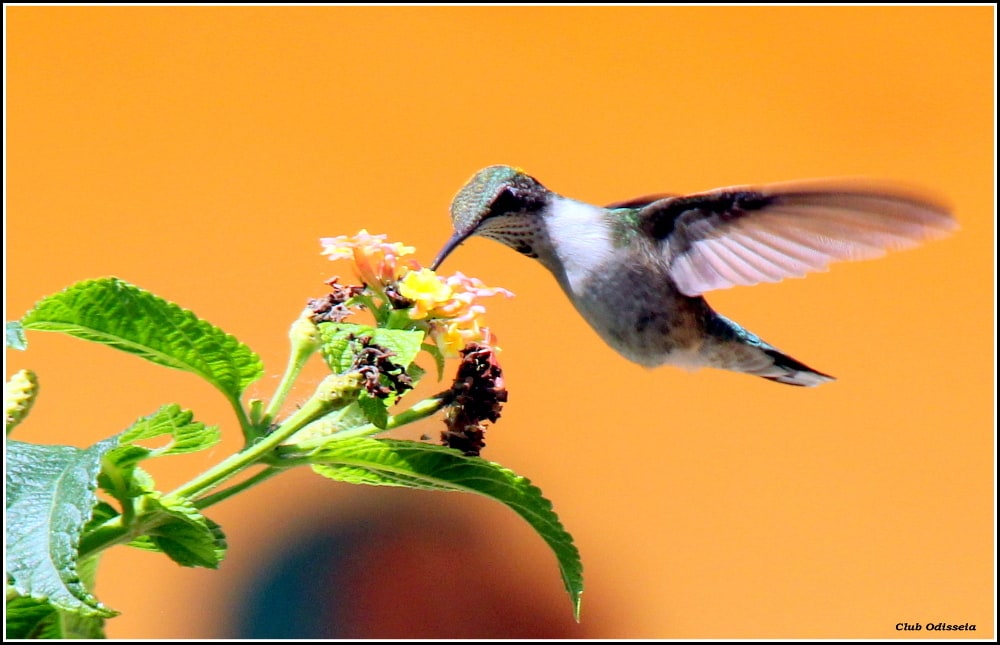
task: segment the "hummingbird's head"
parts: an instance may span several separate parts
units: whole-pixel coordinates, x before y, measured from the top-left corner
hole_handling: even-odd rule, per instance
[[[460,190],[451,204],[451,216],[455,232],[430,267],[435,270],[447,256],[467,238],[476,235],[492,238],[528,255],[534,255],[532,243],[540,227],[538,215],[548,202],[551,193],[536,180],[519,169],[501,165],[486,167],[476,173]]]

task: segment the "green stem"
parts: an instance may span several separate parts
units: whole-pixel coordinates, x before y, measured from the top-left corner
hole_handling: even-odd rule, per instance
[[[386,326],[387,329],[413,329],[415,322],[410,316],[407,309],[391,309],[387,315]]]
[[[319,347],[318,332],[310,317],[311,313],[307,310],[292,324],[289,334],[292,349],[285,371],[273,396],[264,413],[264,418],[269,420],[276,418],[290,391],[293,384],[307,361]]]
[[[385,429],[369,424],[363,425],[331,435],[309,439],[297,444],[281,446],[278,451],[282,458],[281,463],[286,463],[286,459],[295,459],[300,458],[315,449],[330,442],[349,438],[379,434],[423,419],[432,415],[446,405],[446,400],[442,398],[428,398],[416,404],[410,408],[388,418]]]
[[[268,467],[243,481],[239,483],[214,493],[205,496],[198,499],[193,502],[194,506],[199,509],[203,509],[220,502],[236,494],[252,487],[284,471],[283,468]]]
[[[239,398],[228,398],[234,411],[241,429],[245,441],[248,445],[253,439],[256,436],[255,429],[248,416]]]
[[[322,381],[312,397],[272,433],[226,459],[163,497],[162,504],[169,505],[171,498],[178,500],[189,500],[203,493],[265,458],[280,444],[306,425],[332,411],[346,406],[355,401],[361,387],[360,375],[355,374],[329,376]],[[110,519],[81,537],[78,556],[82,559],[116,544],[129,541],[144,531],[142,514],[128,522],[124,516],[120,515]],[[216,494],[198,500],[199,507],[205,507],[223,500],[280,472],[283,468],[270,467],[244,481]]]
[[[355,374],[329,376],[323,380],[314,395],[305,404],[289,417],[273,432],[242,451],[233,455],[166,495],[165,498],[190,499],[225,481],[251,465],[261,460],[280,444],[307,424],[334,410],[348,405],[355,399],[360,388],[360,377]]]
[[[376,321],[376,326],[381,326],[384,316],[383,309],[375,304],[374,297],[369,295],[361,294],[356,294],[352,300],[361,303],[372,315]]]
[[[78,559],[82,560],[97,552],[119,543],[130,541],[135,535],[122,516],[118,515],[108,520],[82,536],[78,549]]]
[[[109,468],[106,456],[102,468],[108,484],[106,490],[120,503],[122,510],[122,518],[125,526],[130,525],[135,515],[135,497],[129,495],[129,483],[123,475],[123,471],[114,467]]]
[[[294,382],[302,368],[304,361],[298,362],[295,355],[291,355],[283,375],[274,394],[267,407],[264,414],[264,418],[268,419],[272,419],[276,417],[289,393]]]
[[[264,415],[264,419],[273,419],[277,416],[289,393],[291,388],[312,352],[293,352],[289,357],[288,364],[275,392],[266,409]]]

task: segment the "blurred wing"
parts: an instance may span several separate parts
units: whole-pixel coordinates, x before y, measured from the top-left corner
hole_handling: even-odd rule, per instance
[[[661,193],[662,194],[647,195],[631,199],[615,202],[607,205],[604,207],[608,209],[631,208],[641,208],[649,205],[655,202],[678,196],[673,194]]]
[[[650,203],[639,211],[640,224],[651,237],[660,240],[670,265],[671,276],[684,294],[694,296],[712,290],[804,276],[807,272],[823,270],[833,261],[866,259],[880,256],[889,250],[912,247],[926,239],[943,236],[958,226],[946,207],[933,201],[896,190],[838,184],[804,184],[798,183],[759,188],[733,188],[680,197],[673,197]]]

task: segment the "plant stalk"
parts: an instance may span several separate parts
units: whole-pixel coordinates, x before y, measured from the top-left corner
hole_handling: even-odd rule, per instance
[[[191,499],[228,479],[262,459],[284,441],[307,424],[332,411],[348,405],[355,400],[360,389],[360,377],[356,374],[327,376],[320,384],[315,394],[306,403],[287,419],[273,432],[242,451],[233,455],[166,495],[165,498]]]
[[[325,436],[308,439],[300,443],[280,446],[277,451],[281,459],[279,463],[291,465],[308,462],[307,456],[314,450],[335,441],[356,437],[374,435],[412,423],[433,415],[446,405],[446,399],[439,397],[432,397],[419,402],[410,408],[388,418],[385,428],[379,428],[372,424],[365,424],[351,429]]]
[[[250,488],[284,471],[284,468],[269,467],[239,483],[224,489],[200,498],[194,501],[193,505],[200,510],[208,507],[225,500],[234,495]]]

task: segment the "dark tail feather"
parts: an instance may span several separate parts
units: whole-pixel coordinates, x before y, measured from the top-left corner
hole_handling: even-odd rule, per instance
[[[832,376],[822,373],[807,366],[799,361],[772,348],[762,348],[762,351],[774,360],[774,367],[782,369],[786,373],[774,376],[761,374],[763,378],[777,382],[797,386],[803,386],[810,387],[836,380]]]
[[[832,376],[822,373],[783,353],[725,317],[715,313],[707,326],[707,333],[717,341],[703,349],[714,355],[709,358],[711,364],[723,368],[755,375],[777,382],[789,385],[811,387],[835,380]]]

